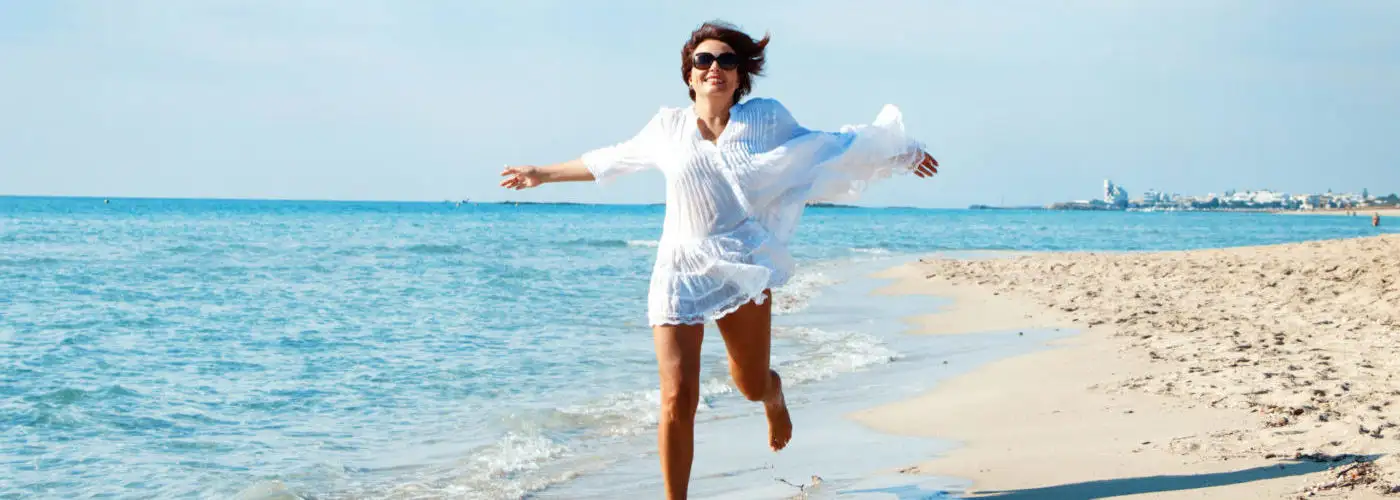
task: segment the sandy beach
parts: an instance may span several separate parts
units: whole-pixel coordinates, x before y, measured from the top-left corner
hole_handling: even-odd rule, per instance
[[[1163,498],[1391,498],[1400,493],[1400,284],[1400,234],[1365,238],[1231,249],[1129,254],[1057,253],[978,260],[926,259],[885,273],[896,282],[880,293],[936,295],[953,299],[950,307],[910,321],[917,332],[936,335],[1021,331],[1030,336],[1056,327],[1081,333],[1049,344],[1047,350],[996,362],[942,384],[920,397],[856,413],[852,418],[881,431],[957,440],[962,446],[949,454],[903,468],[902,473],[965,477],[975,482],[968,495],[1001,498],[1090,498],[1112,496]]]

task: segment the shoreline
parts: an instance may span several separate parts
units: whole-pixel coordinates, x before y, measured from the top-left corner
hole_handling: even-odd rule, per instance
[[[1022,498],[1084,498],[1127,494],[1156,498],[1293,498],[1310,493],[1321,497],[1394,498],[1379,492],[1400,482],[1400,431],[1391,422],[1399,422],[1400,381],[1385,375],[1400,367],[1400,355],[1390,356],[1400,331],[1384,330],[1398,316],[1374,303],[1400,291],[1381,276],[1400,271],[1400,258],[1376,263],[1400,250],[1400,237],[1383,236],[1255,247],[1136,254],[1052,253],[989,261],[950,260],[939,256],[887,270],[878,276],[896,280],[876,293],[891,295],[932,295],[952,300],[951,307],[905,320],[912,334],[946,336],[1041,328],[1069,329],[1073,335],[1045,344],[1048,349],[999,360],[938,384],[920,396],[852,413],[848,417],[879,432],[953,440],[957,448],[900,470],[903,474],[963,478],[970,482],[969,497]],[[1339,300],[1303,292],[1245,294],[1228,284],[1254,272],[1253,279],[1297,285],[1335,279],[1339,270],[1357,289],[1380,283],[1375,296],[1353,293]],[[1337,320],[1348,333],[1310,330],[1329,316],[1365,315]],[[1338,336],[1355,341],[1354,331],[1372,335],[1359,352]],[[1297,345],[1263,347],[1276,331]],[[1336,372],[1350,364],[1379,368],[1374,372]],[[1299,359],[1310,355],[1321,370],[1307,372]],[[1197,317],[1221,313],[1220,320]],[[1208,300],[1181,301],[1192,295]]]
[[[1400,208],[1389,207],[1385,208],[1358,209],[1352,210],[1325,210],[1303,211],[1279,211],[1274,213],[1282,215],[1328,216],[1346,216],[1363,217],[1369,219],[1372,215],[1379,214],[1384,224],[1386,218],[1400,218]],[[1351,213],[1355,213],[1355,215],[1348,215]]]
[[[938,437],[913,439],[872,429],[846,416],[875,404],[893,403],[923,393],[930,381],[944,380],[991,362],[1042,349],[1037,343],[1060,333],[1026,331],[1027,336],[999,335],[936,338],[893,335],[906,330],[902,318],[925,311],[942,301],[922,296],[889,297],[872,293],[893,281],[871,277],[873,273],[917,259],[911,254],[850,262],[829,270],[831,283],[822,285],[802,311],[774,317],[776,367],[791,383],[788,399],[799,437],[779,454],[767,448],[767,427],[762,410],[730,393],[707,399],[705,406],[739,405],[739,412],[697,422],[690,497],[717,500],[768,498],[827,498],[819,495],[836,494],[854,499],[881,499],[880,489],[890,485],[909,486],[910,476],[886,473],[947,450],[951,443]],[[629,450],[604,467],[532,493],[529,498],[578,500],[629,497],[652,498],[660,487],[652,432],[627,437]],[[799,365],[807,357],[854,341],[862,354],[851,361],[880,361],[819,376],[803,375]],[[962,490],[966,485],[957,478],[938,475],[917,477],[918,487],[929,491]],[[814,332],[822,340],[793,349],[791,334],[799,331]],[[707,340],[712,349],[724,349],[718,342]],[[723,366],[706,366],[703,372],[718,368],[721,379]],[[843,453],[836,450],[857,450],[861,453]]]

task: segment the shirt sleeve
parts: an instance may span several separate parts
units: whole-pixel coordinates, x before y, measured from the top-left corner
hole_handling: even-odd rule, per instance
[[[779,101],[771,99],[765,99],[773,110],[774,132],[777,136],[777,143],[781,144],[800,136],[815,132],[802,126],[785,106]]]
[[[798,124],[786,109],[775,107],[772,133],[787,140],[769,152],[755,157],[753,169],[763,174],[754,176],[747,184],[754,206],[798,207],[807,202],[850,202],[858,198],[870,184],[897,174],[912,172],[922,158],[924,146],[905,131],[901,111],[896,107],[887,104],[872,123],[842,126],[838,131],[811,130]],[[784,226],[780,221],[769,227]]]
[[[662,109],[633,137],[623,142],[593,150],[582,155],[581,160],[598,182],[605,182],[618,176],[657,167],[661,152],[665,147],[665,132],[666,110]]]

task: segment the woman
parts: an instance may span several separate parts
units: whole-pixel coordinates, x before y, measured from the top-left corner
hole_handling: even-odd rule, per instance
[[[693,32],[683,48],[681,72],[694,105],[684,108],[662,108],[636,136],[625,142],[585,153],[580,158],[556,165],[506,167],[501,186],[518,190],[551,182],[604,180],[646,169],[660,169],[667,181],[665,218],[650,284],[648,311],[659,367],[662,401],[658,433],[661,465],[668,498],[685,499],[693,456],[694,419],[699,397],[701,343],[705,321],[715,321],[727,347],[731,375],[737,388],[747,399],[765,404],[771,449],[780,451],[791,438],[792,427],[778,373],[770,369],[771,288],[783,285],[793,273],[794,262],[787,248],[806,202],[849,201],[870,181],[904,171],[926,178],[936,173],[937,162],[918,143],[905,135],[898,111],[888,105],[872,125],[843,128],[838,134],[803,129],[779,102],[769,99],[739,100],[750,92],[753,77],[761,74],[768,37],[760,42],[724,23],[708,23]]]

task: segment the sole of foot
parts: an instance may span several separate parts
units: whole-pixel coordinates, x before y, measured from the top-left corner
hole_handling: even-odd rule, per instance
[[[792,436],[792,423],[783,393],[781,378],[776,371],[769,370],[777,395],[764,403],[769,427],[770,448],[774,451],[779,451],[786,447]]]

